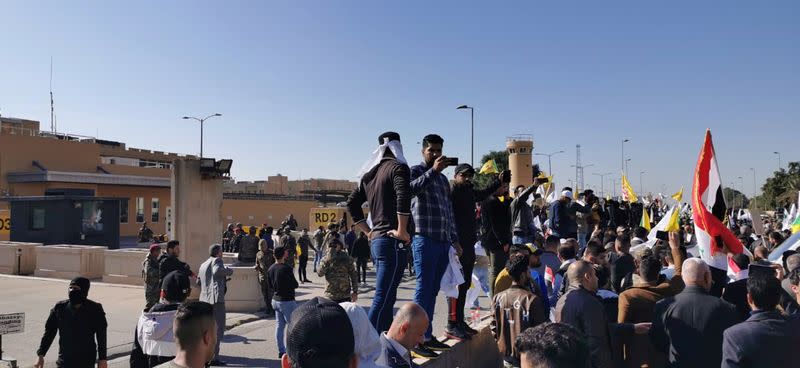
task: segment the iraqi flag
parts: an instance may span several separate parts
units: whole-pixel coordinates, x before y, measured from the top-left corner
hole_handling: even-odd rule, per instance
[[[727,255],[723,250],[724,244],[732,254],[738,254],[744,251],[743,245],[732,232],[723,223],[727,208],[724,200],[721,182],[710,130],[707,130],[704,143],[700,153],[695,173],[692,195],[692,214],[694,222],[698,248],[702,259],[711,266],[723,270],[727,270],[729,266]]]

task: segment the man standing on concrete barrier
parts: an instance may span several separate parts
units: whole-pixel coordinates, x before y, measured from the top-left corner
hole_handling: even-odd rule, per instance
[[[107,368],[107,322],[102,305],[87,298],[91,281],[82,277],[77,277],[70,282],[68,290],[69,299],[59,302],[52,308],[45,324],[45,332],[37,351],[38,359],[34,366],[36,368],[44,368],[44,358],[58,332],[59,338],[59,351],[56,365],[60,368],[94,368],[96,363],[98,368]]]
[[[414,260],[414,267],[417,279],[414,301],[426,310],[429,320],[433,321],[436,297],[440,289],[441,281],[449,263],[449,249],[454,246],[458,255],[462,254],[454,219],[449,180],[441,173],[449,164],[448,158],[442,155],[443,140],[439,135],[431,134],[424,137],[422,141],[422,153],[424,162],[411,168],[412,211],[416,233],[413,238],[412,249]],[[433,338],[431,325],[426,333],[426,342],[416,349],[428,355],[433,351],[448,351],[450,347]]]
[[[258,244],[260,239],[256,235],[256,226],[250,226],[249,230],[247,235],[243,237],[240,243],[239,251],[237,257],[238,261],[245,264],[254,264],[256,255],[258,251]]]
[[[149,252],[142,264],[142,275],[145,285],[145,293],[146,303],[145,310],[149,309],[159,301],[161,288],[160,283],[160,275],[158,259],[161,249],[158,244],[154,244],[149,247]]]
[[[362,167],[358,174],[360,179],[357,187],[350,195],[347,201],[348,212],[353,219],[358,230],[368,234],[371,242],[371,248],[376,268],[376,289],[369,315],[371,322],[378,332],[387,331],[391,322],[397,289],[407,262],[407,244],[410,240],[409,227],[411,192],[409,184],[410,171],[403,153],[399,133],[387,132],[377,137],[380,145],[372,156]],[[368,226],[361,207],[365,202],[369,202],[369,207],[372,229]]]
[[[212,305],[214,310],[214,315],[217,325],[217,340],[215,350],[215,359],[211,365],[226,365],[219,358],[219,346],[224,334],[226,316],[225,299],[227,278],[233,274],[233,270],[224,266],[222,259],[222,249],[220,244],[214,244],[209,249],[209,253],[210,257],[200,266],[198,281],[201,287],[200,301],[208,303]]]

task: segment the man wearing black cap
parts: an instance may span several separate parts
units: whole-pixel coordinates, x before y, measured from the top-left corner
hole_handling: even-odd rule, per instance
[[[355,346],[353,328],[346,311],[339,305],[324,298],[316,297],[297,308],[289,325],[287,339],[287,353],[281,359],[282,368],[358,368],[358,357],[355,353]]]
[[[470,328],[464,320],[464,313],[466,294],[469,288],[476,259],[474,244],[477,240],[476,217],[476,204],[486,199],[500,187],[503,180],[510,180],[510,172],[505,171],[492,180],[485,189],[475,189],[473,181],[475,170],[471,165],[464,163],[457,166],[455,170],[454,182],[451,193],[456,230],[462,246],[462,253],[459,259],[463,269],[465,283],[460,285],[458,298],[448,298],[449,312],[446,334],[463,340],[478,332]]]
[[[215,319],[218,326],[217,331],[217,339],[215,351],[215,356],[218,358],[212,362],[212,365],[224,365],[226,364],[218,359],[219,355],[219,348],[225,329],[226,312],[225,303],[225,296],[227,289],[227,278],[233,274],[233,270],[224,265],[222,259],[222,249],[220,244],[210,245],[209,252],[210,257],[200,266],[199,272],[198,283],[201,287],[200,301],[213,305]]]
[[[98,368],[107,368],[107,323],[102,305],[87,298],[90,285],[90,280],[78,276],[69,283],[69,299],[57,303],[51,311],[45,325],[45,332],[37,351],[38,359],[34,367],[39,368],[44,367],[44,357],[49,349],[57,333],[59,334],[59,355],[56,363],[58,368],[93,368],[96,363]]]
[[[173,325],[179,304],[183,303],[191,292],[190,279],[184,274],[173,270],[163,281],[161,290],[164,296],[161,303],[156,304],[151,308],[143,312],[137,324],[134,337],[134,345],[130,357],[130,368],[149,368],[168,362],[174,358],[177,351],[174,339]]]
[[[347,201],[348,212],[353,219],[358,230],[368,234],[376,268],[376,289],[369,315],[371,322],[378,332],[386,331],[390,326],[398,286],[405,268],[410,237],[409,232],[409,218],[411,209],[410,170],[404,157],[399,134],[394,132],[387,132],[378,137],[380,145],[373,155],[362,167],[358,174],[360,178],[358,186],[350,195]],[[372,228],[368,226],[361,206],[368,201]]]

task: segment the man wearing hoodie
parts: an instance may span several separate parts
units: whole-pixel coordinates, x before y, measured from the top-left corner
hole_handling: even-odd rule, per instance
[[[173,324],[179,305],[186,300],[191,291],[190,281],[187,276],[174,270],[164,278],[161,290],[163,295],[162,302],[155,305],[149,310],[145,310],[140,317],[135,330],[133,349],[130,356],[130,368],[151,368],[167,362],[174,358],[177,350],[174,337]]]

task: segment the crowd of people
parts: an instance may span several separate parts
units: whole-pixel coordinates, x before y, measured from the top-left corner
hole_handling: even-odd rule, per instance
[[[196,274],[179,259],[180,243],[169,241],[164,252],[155,244],[144,262],[146,308],[136,327],[131,367],[196,367],[225,364],[217,358],[224,327],[226,282],[233,271],[222,263],[222,251],[238,252],[238,261],[255,267],[268,314],[276,318],[275,341],[282,367],[415,367],[414,358],[436,359],[452,347],[435,336],[467,342],[479,333],[464,318],[471,285],[491,292],[490,329],[506,367],[796,367],[791,348],[800,345],[800,254],[782,253],[782,265],[765,261],[786,235],[773,231],[759,237],[746,219],[732,216],[727,223],[749,252],[729,255],[729,270],[710,267],[700,257],[691,217],[681,216],[681,226],[660,236],[641,220],[645,211],[654,223],[667,213],[662,199],[644,205],[598,198],[590,189],[578,194],[566,186],[550,204],[542,198],[540,188],[550,184],[535,172],[532,185],[509,188],[511,172],[497,172],[483,188],[475,185],[475,169],[467,164],[456,165],[453,179],[441,173],[452,163],[443,153],[444,139],[432,134],[421,139],[423,162],[411,167],[405,159],[399,134],[387,131],[378,138],[379,146],[359,171],[359,183],[346,202],[354,224],[334,223],[311,234],[304,228],[296,238],[296,220],[287,218],[274,236],[272,227],[250,227],[246,235],[241,224],[230,224]],[[89,280],[77,279],[70,284],[69,298],[52,309],[39,350],[39,367],[57,331],[61,334],[59,367],[105,366],[106,324],[102,306],[88,299]],[[313,250],[312,270],[326,280],[325,296],[298,303],[295,290],[308,281],[306,267]],[[409,265],[416,280],[413,301],[403,304],[395,314],[398,286]],[[360,289],[367,287],[366,270],[371,259],[375,271],[374,296],[367,311],[355,304]],[[434,316],[438,293],[449,286],[447,316]],[[193,283],[201,287],[200,302],[186,302]],[[447,318],[445,331],[433,331],[433,318]],[[368,203],[368,217],[361,209]]]

